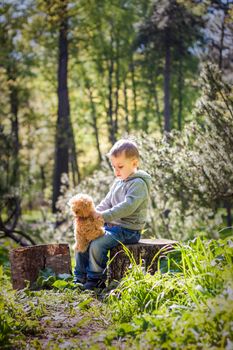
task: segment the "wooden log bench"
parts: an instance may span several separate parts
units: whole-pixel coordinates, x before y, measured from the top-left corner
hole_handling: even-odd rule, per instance
[[[137,264],[140,262],[140,259],[143,259],[143,263],[146,270],[150,267],[149,271],[152,275],[157,271],[158,267],[158,260],[159,256],[165,252],[174,249],[174,246],[179,242],[165,239],[142,239],[136,244],[125,245],[126,247],[133,256]],[[110,281],[115,280],[120,280],[128,269],[131,263],[129,259],[122,246],[123,245],[119,245],[112,249],[110,253],[110,260],[111,262],[109,266],[109,277]],[[159,254],[154,258],[157,253]]]
[[[47,268],[51,268],[56,274],[65,273],[71,274],[71,262],[69,246],[68,244],[44,244],[40,245],[18,248],[14,249],[10,251],[11,272],[13,288],[16,289],[22,289],[26,287],[27,281],[30,281],[30,288],[36,280],[38,276],[40,270]]]

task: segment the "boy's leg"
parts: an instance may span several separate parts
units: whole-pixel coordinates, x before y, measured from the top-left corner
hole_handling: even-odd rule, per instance
[[[139,230],[135,230],[124,228],[122,228],[124,238],[122,242],[122,243],[127,244],[133,244],[138,243],[139,239],[140,241],[141,234]]]
[[[107,258],[108,250],[118,245],[119,243],[124,241],[124,236],[122,232],[122,228],[117,226],[113,226],[112,228],[105,228],[105,235],[98,238],[92,241],[89,247],[89,265],[87,269],[87,274],[88,280],[101,281],[106,280],[106,268],[108,257]]]
[[[75,264],[74,275],[74,282],[76,282],[85,283],[87,276],[87,270],[89,258],[89,253],[87,248],[87,251],[83,253],[77,252],[76,252],[75,256],[76,266]]]

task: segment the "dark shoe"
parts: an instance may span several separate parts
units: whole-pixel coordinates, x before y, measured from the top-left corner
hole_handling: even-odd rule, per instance
[[[99,288],[97,289],[102,289],[106,288],[106,285],[104,281],[100,279],[88,279],[86,283],[84,285],[84,289],[87,290],[93,290]]]
[[[86,278],[82,278],[74,277],[73,283],[76,284],[85,284],[86,280]]]

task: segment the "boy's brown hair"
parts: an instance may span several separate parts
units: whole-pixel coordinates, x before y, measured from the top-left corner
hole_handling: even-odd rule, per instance
[[[126,158],[135,158],[139,159],[140,158],[138,148],[135,142],[127,139],[122,139],[116,142],[108,153],[108,157],[116,157],[123,153],[124,153]]]

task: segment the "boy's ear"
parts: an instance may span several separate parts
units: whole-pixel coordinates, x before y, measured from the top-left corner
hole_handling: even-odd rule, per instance
[[[136,167],[137,167],[139,163],[139,159],[138,158],[134,158],[133,161],[133,166]]]

